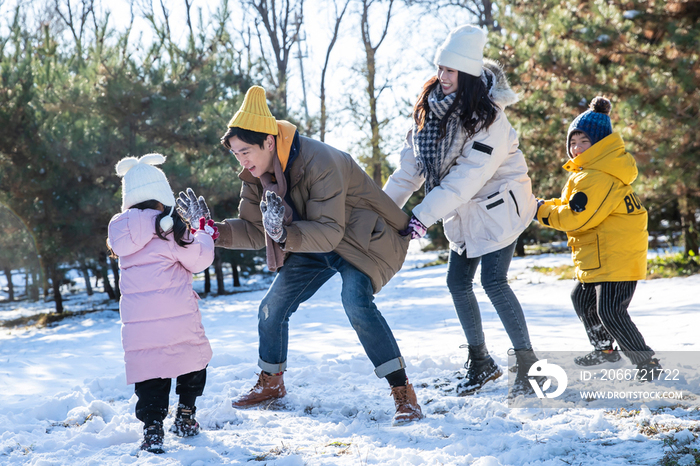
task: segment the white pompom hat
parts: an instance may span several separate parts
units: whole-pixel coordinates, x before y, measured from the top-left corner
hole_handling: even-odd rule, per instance
[[[480,28],[470,25],[463,25],[452,30],[441,47],[439,47],[436,53],[434,62],[436,66],[442,66],[464,72],[473,76],[480,76],[482,72],[483,60],[483,51],[487,38],[486,33]]]
[[[145,155],[138,159],[134,157],[126,157],[119,161],[116,166],[117,175],[122,177],[122,212],[139,203],[150,200],[156,200],[167,206],[175,207],[175,199],[171,188],[164,173],[154,165],[165,163],[166,157],[160,154],[153,153]]]

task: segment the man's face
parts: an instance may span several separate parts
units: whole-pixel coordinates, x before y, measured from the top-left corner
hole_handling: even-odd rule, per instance
[[[258,178],[265,172],[274,173],[273,158],[276,154],[274,136],[268,135],[264,142],[262,147],[255,144],[249,144],[234,136],[229,139],[230,151],[236,158],[243,168],[248,169],[252,175]]]

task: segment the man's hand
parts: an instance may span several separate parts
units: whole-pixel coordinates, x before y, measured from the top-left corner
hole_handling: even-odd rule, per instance
[[[263,223],[265,230],[270,237],[270,238],[279,243],[283,243],[286,239],[286,230],[283,225],[285,209],[282,198],[272,191],[267,191],[264,200],[261,200],[260,207],[263,217]]]
[[[205,200],[202,196],[197,197],[192,189],[188,187],[186,193],[180,192],[176,202],[178,212],[185,222],[187,222],[191,227],[195,227],[199,219],[203,217],[207,220],[211,220],[211,215]]]

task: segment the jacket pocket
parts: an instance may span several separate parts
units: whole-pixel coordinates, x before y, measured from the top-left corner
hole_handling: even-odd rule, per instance
[[[600,251],[599,238],[597,232],[593,231],[578,235],[569,237],[568,244],[572,250],[572,256],[575,266],[581,270],[594,270],[601,267]]]
[[[477,216],[476,221],[481,223],[484,233],[485,239],[498,242],[511,235],[519,221],[519,208],[512,192],[508,190],[508,183],[503,183],[498,189],[484,198],[475,199],[478,209],[476,210]],[[472,221],[471,229],[475,227]]]

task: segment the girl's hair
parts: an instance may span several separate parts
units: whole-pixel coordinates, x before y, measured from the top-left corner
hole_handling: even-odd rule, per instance
[[[188,230],[188,226],[187,225],[176,211],[173,211],[173,238],[178,246],[185,247],[193,241],[188,242],[183,240],[183,238]],[[163,240],[167,240],[164,236],[164,233],[160,226],[160,220],[169,215],[172,206],[164,206],[164,211],[159,214],[155,220],[155,232],[158,237]],[[159,201],[153,200],[147,200],[129,207],[132,208],[136,208],[141,210],[150,209],[159,210]]]
[[[458,71],[458,85],[456,98],[441,121],[439,138],[445,137],[448,119],[453,112],[459,112],[459,117],[466,132],[468,140],[480,131],[489,128],[495,120],[497,115],[497,106],[489,95],[487,87],[480,77],[474,76]],[[414,107],[414,119],[419,131],[423,128],[430,111],[428,100],[430,94],[439,84],[438,76],[433,76],[425,83]]]

